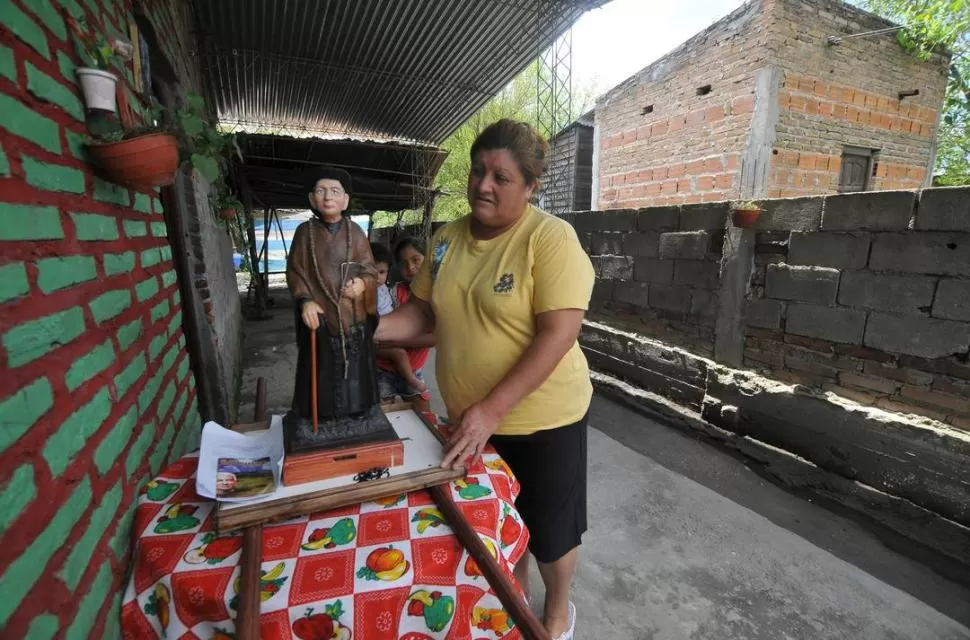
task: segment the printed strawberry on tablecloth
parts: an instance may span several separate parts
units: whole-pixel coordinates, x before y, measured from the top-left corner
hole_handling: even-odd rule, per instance
[[[261,583],[261,638],[310,640],[429,639],[516,639],[520,635],[478,567],[461,546],[427,492],[422,490],[264,526]],[[133,569],[122,605],[123,637],[138,640],[161,638],[224,640],[234,638],[242,541],[241,534],[217,536],[214,530],[214,503],[194,492],[197,457],[189,455],[172,464],[142,490],[134,521]],[[508,576],[527,548],[528,533],[513,505],[519,487],[505,463],[490,448],[466,477],[450,484],[456,503]]]

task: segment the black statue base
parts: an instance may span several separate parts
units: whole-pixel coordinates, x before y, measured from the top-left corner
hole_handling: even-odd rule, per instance
[[[379,404],[375,405],[364,413],[345,417],[318,421],[318,432],[314,434],[311,419],[299,417],[295,412],[291,411],[286,414],[283,426],[285,451],[287,455],[333,449],[398,440],[399,438]]]

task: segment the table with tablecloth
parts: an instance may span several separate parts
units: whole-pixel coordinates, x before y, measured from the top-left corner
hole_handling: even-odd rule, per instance
[[[425,490],[421,490],[263,526],[260,638],[297,638],[301,640],[445,639],[519,638],[518,629]],[[123,637],[138,640],[157,638],[224,640],[235,637],[242,541],[241,532],[215,535],[214,502],[195,494],[196,454],[190,454],[172,463],[142,489],[134,519],[132,569],[122,607]],[[520,487],[503,460],[489,447],[465,478],[449,483],[452,498],[508,576],[527,548],[528,533],[513,505]]]

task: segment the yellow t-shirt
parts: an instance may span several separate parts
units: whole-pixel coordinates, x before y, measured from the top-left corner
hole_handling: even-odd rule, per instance
[[[431,249],[411,287],[413,294],[431,303],[436,318],[437,380],[451,420],[456,420],[467,407],[484,399],[519,359],[535,337],[535,315],[561,309],[588,309],[595,275],[590,260],[582,248],[573,228],[566,222],[530,206],[514,227],[491,240],[476,240],[471,236],[469,216],[445,226],[432,239]],[[498,434],[521,435],[566,425],[581,419],[589,407],[592,391],[587,362],[577,341],[560,362],[548,379],[510,411],[501,424]]]

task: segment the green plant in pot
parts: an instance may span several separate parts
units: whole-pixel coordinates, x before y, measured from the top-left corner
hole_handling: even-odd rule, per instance
[[[113,70],[131,56],[132,48],[129,43],[119,40],[109,40],[88,26],[85,21],[71,18],[69,22],[71,30],[79,44],[81,52],[87,64],[76,69],[86,108],[113,113],[117,112],[116,86],[119,79]]]
[[[219,215],[222,220],[232,220],[236,218],[237,214],[243,210],[243,205],[235,195],[229,193],[220,198],[218,203]]]
[[[735,227],[746,228],[753,226],[764,210],[758,202],[749,200],[745,200],[732,203],[731,207],[732,211],[732,221]]]
[[[124,131],[118,130],[99,134],[100,140],[90,145],[89,150],[94,161],[101,166],[113,181],[133,188],[151,188],[172,184],[181,162],[187,159],[209,183],[216,183],[228,168],[228,153],[231,148],[238,152],[233,136],[220,133],[212,127],[205,115],[203,101],[199,96],[189,93],[176,113],[171,113],[159,105],[153,105],[143,126]]]

